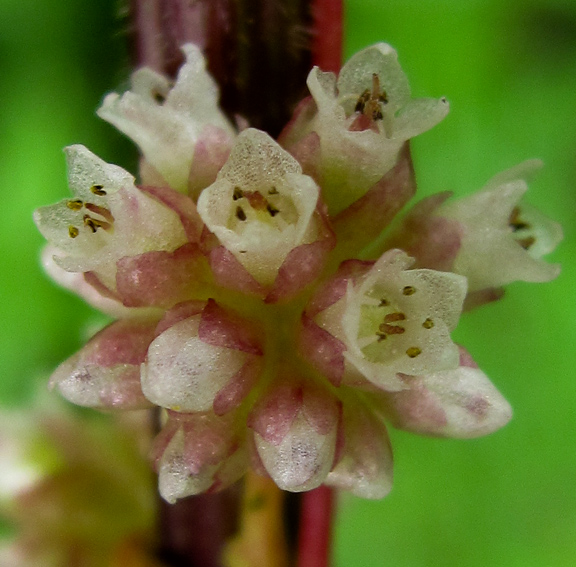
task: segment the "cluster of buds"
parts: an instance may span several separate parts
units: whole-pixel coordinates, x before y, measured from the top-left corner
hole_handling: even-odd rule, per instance
[[[49,243],[44,256],[45,268],[54,279],[115,319],[53,373],[50,384],[75,404],[102,409],[162,408],[161,426],[152,451],[159,476],[160,493],[169,503],[191,494],[222,489],[239,479],[249,467],[272,478],[282,490],[305,491],[325,483],[367,498],[383,498],[392,486],[392,455],[385,422],[422,435],[468,438],[488,434],[509,422],[511,408],[464,349],[450,339],[462,311],[501,297],[502,286],[516,280],[545,281],[557,276],[559,268],[540,260],[562,238],[559,226],[519,202],[537,162],[528,162],[494,178],[480,193],[454,201],[445,192],[422,200],[391,228],[387,228],[417,190],[407,142],[443,119],[449,110],[446,99],[413,99],[394,49],[381,43],[355,54],[337,76],[314,68],[307,79],[311,95],[300,104],[277,141],[261,131],[230,122],[218,107],[218,90],[197,47],[184,45],[186,60],[174,84],[147,68],[135,72],[129,92],[108,95],[97,113],[135,141],[143,154],[139,182],[120,167],[105,163],[80,145],[67,148],[71,199],[37,210],[34,220]]]

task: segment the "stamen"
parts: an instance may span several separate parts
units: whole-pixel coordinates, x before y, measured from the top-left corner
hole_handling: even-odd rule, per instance
[[[160,105],[164,104],[166,98],[164,95],[157,91],[154,91],[152,94],[153,97],[156,102]]]
[[[241,221],[245,221],[247,217],[242,207],[238,206],[236,209],[236,217]]]
[[[536,239],[533,237],[528,237],[526,238],[517,240],[517,241],[523,249],[527,250],[535,243]]]
[[[405,296],[409,296],[414,294],[416,292],[416,288],[412,286],[405,286],[402,291],[402,292]]]
[[[107,220],[108,222],[112,223],[114,222],[114,218],[110,210],[104,207],[99,206],[92,203],[86,203],[85,206],[86,209],[93,213],[101,216]]]
[[[107,195],[107,192],[103,189],[103,185],[98,184],[94,184],[90,189],[90,191],[94,194],[98,196],[103,196]]]
[[[110,224],[104,221],[100,221],[91,217],[88,215],[84,215],[83,219],[84,221],[84,225],[91,229],[92,233],[96,233],[98,228],[103,228],[104,230],[108,230],[112,227]]]
[[[78,236],[79,232],[78,228],[74,226],[70,225],[68,228],[68,231],[70,238],[75,238]]]
[[[380,307],[384,307],[389,305],[389,301],[383,298],[382,298],[378,306]]]
[[[379,331],[388,334],[388,335],[393,334],[401,334],[405,333],[405,329],[403,327],[399,326],[382,323],[382,324],[379,325]]]
[[[422,326],[426,329],[430,329],[434,327],[434,323],[432,319],[428,318],[423,322]]]
[[[406,316],[404,313],[400,312],[394,312],[387,314],[384,318],[384,323],[389,323],[393,322],[406,320]]]
[[[406,354],[411,358],[414,358],[421,354],[421,349],[417,347],[411,347],[406,350]]]
[[[270,190],[268,192],[269,195],[275,195],[279,194],[279,193],[275,186],[272,186]]]
[[[355,106],[355,112],[364,113],[365,108],[366,104],[370,101],[370,92],[367,88],[359,97]]]
[[[378,338],[378,342],[380,342],[386,339],[387,337],[386,333],[381,331],[378,331],[377,330],[376,335]]]
[[[243,191],[239,188],[241,187],[236,186],[234,189],[233,196],[233,200],[235,201],[240,199],[244,197]]]
[[[520,208],[515,206],[510,215],[508,223],[514,232],[525,229],[530,228],[530,225],[520,220],[519,215],[520,217]]]
[[[269,214],[273,217],[281,211],[275,207],[269,203],[268,203],[267,207],[266,207]]]
[[[74,211],[80,211],[83,206],[83,201],[79,199],[75,199],[73,200],[68,200],[66,204],[68,208]]]

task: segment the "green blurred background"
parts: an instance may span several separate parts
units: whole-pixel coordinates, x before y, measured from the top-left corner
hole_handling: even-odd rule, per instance
[[[397,49],[416,96],[446,96],[452,104],[447,120],[412,143],[421,196],[446,189],[462,194],[477,190],[494,174],[531,157],[541,157],[547,165],[532,186],[527,199],[564,225],[566,240],[550,259],[564,263],[560,279],[542,286],[520,283],[509,286],[504,300],[465,316],[455,334],[515,407],[515,418],[505,429],[489,437],[471,441],[430,440],[392,431],[396,460],[394,491],[385,501],[369,502],[342,496],[335,549],[337,567],[383,567],[576,566],[576,455],[575,430],[576,379],[575,285],[576,145],[576,0],[348,0],[345,49],[348,55],[372,42],[387,41]],[[79,300],[50,283],[40,270],[38,259],[42,241],[31,222],[33,208],[59,200],[67,194],[62,146],[81,142],[103,158],[134,169],[136,158],[130,145],[93,114],[105,92],[123,87],[129,72],[119,5],[116,1],[54,0],[42,2],[0,0],[0,165],[2,262],[1,266],[0,399],[6,404],[27,403],[35,385],[45,382],[52,367],[79,347],[101,318]]]

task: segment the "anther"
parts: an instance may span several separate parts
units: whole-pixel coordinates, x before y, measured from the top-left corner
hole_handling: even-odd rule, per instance
[[[99,184],[94,184],[96,185],[91,186],[90,191],[94,194],[98,196],[103,196],[107,195],[107,192],[103,189],[103,185]]]
[[[233,194],[233,200],[235,201],[240,199],[244,197],[243,191],[239,188],[241,187],[236,186],[234,189]]]
[[[268,192],[269,195],[275,195],[279,194],[279,193],[275,186],[272,186],[270,190]]]
[[[74,199],[76,200],[68,200],[66,204],[68,208],[74,211],[80,211],[83,206],[83,201],[79,199]]]
[[[421,349],[417,347],[411,347],[406,350],[406,354],[411,358],[414,358],[421,354]]]
[[[403,327],[395,325],[391,325],[384,323],[383,323],[379,325],[379,331],[388,335],[395,334],[401,334],[405,333],[405,329]]]
[[[273,217],[280,212],[279,209],[268,203],[267,207],[266,208],[269,214]]]
[[[517,232],[517,231],[525,229],[530,228],[530,225],[520,220],[520,211],[519,207],[514,207],[510,215],[508,222],[509,226],[512,228],[513,232]]]
[[[236,209],[236,217],[241,221],[245,221],[247,217],[242,207],[238,206]]]
[[[403,295],[408,296],[412,295],[416,292],[416,288],[412,286],[405,286],[402,291]]]
[[[432,319],[428,318],[422,323],[422,326],[426,329],[430,329],[434,327],[434,323]]]
[[[378,306],[380,307],[384,307],[389,305],[389,301],[383,298],[382,298]]]
[[[517,240],[517,241],[524,250],[528,250],[535,242],[537,240],[533,237],[528,237],[526,238]]]
[[[384,323],[388,323],[406,320],[406,316],[404,313],[400,312],[395,312],[387,314],[384,318]]]
[[[385,332],[381,331],[377,331],[376,334],[376,335],[378,338],[378,342],[380,342],[386,339],[387,338],[387,334]]]
[[[91,229],[92,233],[96,233],[97,229],[100,228],[107,229],[112,228],[110,224],[104,221],[100,221],[93,218],[88,215],[84,215],[83,220],[85,225]]]
[[[68,233],[70,238],[75,238],[78,236],[79,232],[78,228],[74,226],[70,225],[68,228]]]

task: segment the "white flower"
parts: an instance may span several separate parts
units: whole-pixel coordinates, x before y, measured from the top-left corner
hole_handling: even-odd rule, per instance
[[[533,208],[519,203],[528,188],[525,178],[542,166],[538,160],[530,160],[494,177],[481,191],[464,198],[444,203],[435,211],[433,215],[458,221],[464,229],[460,248],[451,270],[467,277],[470,292],[503,285],[519,280],[533,282],[544,282],[557,278],[561,267],[556,264],[549,264],[541,260],[542,256],[552,251],[562,239],[562,231],[559,224],[549,219]]]
[[[206,225],[254,278],[263,285],[273,284],[280,267],[291,250],[302,244],[317,240],[319,228],[314,216],[320,190],[311,178],[303,174],[298,162],[265,133],[254,129],[247,129],[239,135],[228,160],[218,175],[216,182],[202,192],[198,201],[198,212]]]
[[[333,304],[316,315],[315,323],[343,343],[346,348],[343,354],[349,368],[348,373],[358,373],[377,386],[386,390],[399,390],[405,387],[398,374],[419,375],[458,367],[459,349],[451,340],[450,333],[457,325],[466,291],[466,279],[455,274],[423,269],[407,270],[414,261],[400,250],[391,250],[382,256],[363,277],[349,281],[345,295]]]
[[[186,56],[186,62],[180,70],[176,83],[172,85],[168,79],[147,68],[136,71],[132,77],[132,89],[121,96],[115,93],[107,95],[97,115],[112,124],[129,137],[137,144],[147,160],[173,189],[186,193],[196,144],[204,136],[214,138],[214,126],[232,139],[236,133],[218,106],[218,87],[205,68],[205,61],[198,47],[188,44],[182,48]],[[222,144],[222,139],[216,136],[218,143]]]
[[[307,129],[317,132],[320,137],[321,151],[321,175],[326,194],[325,198],[332,213],[337,212],[359,198],[387,172],[395,165],[400,150],[405,141],[431,128],[445,117],[449,109],[446,99],[412,99],[407,79],[398,62],[396,51],[385,43],[379,43],[355,54],[343,67],[337,79],[333,73],[325,73],[316,67],[311,72],[308,78],[308,86],[319,111]]]

